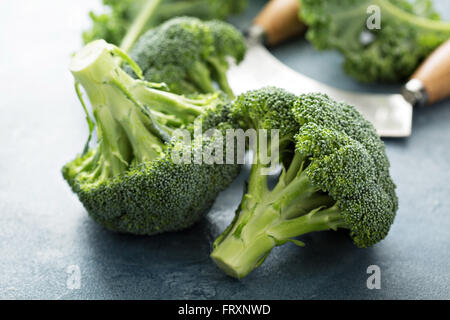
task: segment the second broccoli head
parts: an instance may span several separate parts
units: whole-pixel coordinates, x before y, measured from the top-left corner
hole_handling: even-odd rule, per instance
[[[150,30],[142,35],[131,51],[131,57],[136,61],[143,71],[144,78],[149,81],[166,83],[172,92],[183,94],[190,94],[198,92],[211,93],[217,91],[217,86],[229,96],[233,98],[233,93],[228,83],[227,72],[229,67],[228,59],[233,59],[237,64],[243,60],[246,50],[245,40],[240,32],[230,24],[216,20],[204,22],[196,18],[188,17],[183,17],[170,20],[158,27]]]
[[[88,143],[83,153],[63,168],[63,175],[95,221],[111,230],[120,232],[147,235],[187,228],[199,219],[211,206],[219,192],[226,188],[239,172],[239,165],[217,165],[198,164],[194,161],[179,163],[172,155],[185,152],[185,142],[171,138],[175,130],[190,127],[196,119],[202,119],[205,126],[225,129],[232,125],[228,121],[227,111],[229,104],[226,98],[219,94],[199,95],[189,98],[164,91],[162,85],[142,80],[142,72],[132,59],[118,48],[101,40],[89,44],[73,57],[70,68],[77,84],[77,90],[86,114],[92,136],[94,125],[81,96],[80,85],[86,91],[91,105],[97,131],[97,146],[90,148]],[[140,79],[133,79],[120,67],[123,62],[129,64]],[[194,156],[197,149],[212,142],[205,139],[200,145],[193,143],[190,155]]]
[[[263,262],[274,247],[290,242],[304,246],[296,237],[310,232],[341,229],[348,229],[356,245],[360,247],[369,247],[381,240],[387,235],[396,213],[398,204],[394,184],[390,176],[389,165],[384,146],[374,128],[355,108],[344,103],[337,102],[322,94],[312,94],[296,96],[278,88],[266,88],[241,95],[233,104],[232,113],[242,121],[242,125],[253,129],[279,130],[278,140],[270,140],[268,150],[280,149],[278,159],[284,168],[274,189],[269,188],[266,162],[262,160],[260,150],[267,139],[258,140],[254,153],[256,160],[251,171],[247,190],[233,222],[215,242],[212,257],[218,266],[231,276],[238,278],[244,277]]]

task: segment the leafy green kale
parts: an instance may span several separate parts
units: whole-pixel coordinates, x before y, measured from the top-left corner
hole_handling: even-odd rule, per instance
[[[185,17],[178,17],[170,20],[142,35],[131,51],[130,55],[138,64],[143,71],[144,77],[147,81],[156,82],[163,82],[167,84],[171,91],[179,94],[210,93],[217,91],[215,84],[230,97],[234,97],[226,75],[229,67],[228,59],[232,58],[238,63],[243,60],[246,50],[244,38],[238,30],[229,24],[218,20],[203,22],[197,18]]]
[[[440,21],[439,16],[433,8],[431,0],[417,0],[413,2],[404,0],[301,0],[301,18],[309,27],[307,37],[317,49],[337,49],[345,58],[343,66],[344,70],[351,76],[362,82],[398,82],[405,81],[428,55],[441,44],[450,38],[450,23]],[[381,24],[379,29],[369,30],[366,23],[372,13],[367,11],[372,4],[380,9]]]

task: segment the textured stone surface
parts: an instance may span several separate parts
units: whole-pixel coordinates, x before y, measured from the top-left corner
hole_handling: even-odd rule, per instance
[[[394,227],[386,240],[372,248],[363,250],[355,247],[344,232],[321,233],[303,237],[308,247],[302,248],[288,245],[275,249],[262,267],[240,282],[227,278],[208,258],[212,241],[229,222],[241,196],[245,173],[227,192],[223,193],[207,218],[193,228],[184,232],[153,237],[137,237],[117,235],[105,231],[88,218],[85,211],[61,177],[59,168],[81,150],[87,134],[83,113],[74,93],[72,79],[67,69],[70,54],[80,46],[80,29],[87,25],[86,14],[93,1],[0,1],[0,74],[0,298],[99,299],[118,298],[122,299],[175,298],[210,299],[270,298],[305,299],[450,298],[450,235],[450,100],[426,109],[416,110],[414,116],[414,135],[408,139],[386,141],[392,164],[392,174],[398,185],[400,208]],[[317,53],[303,39],[286,44],[274,50],[275,55],[292,67],[312,77],[339,87],[355,90],[392,91],[398,88],[362,87],[343,75],[339,66],[339,57],[332,53]],[[382,289],[371,291],[366,288],[367,266],[377,264],[382,269]],[[71,265],[79,266],[81,273],[81,290],[68,290],[66,268]],[[254,1],[248,14],[233,20],[242,27],[253,16],[264,1]],[[442,12],[450,13],[450,4],[442,0],[438,2]]]

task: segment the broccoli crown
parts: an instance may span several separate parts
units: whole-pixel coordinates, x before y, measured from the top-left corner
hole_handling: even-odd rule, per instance
[[[450,23],[439,21],[439,15],[433,10],[431,0],[416,0],[414,4],[404,0],[315,0],[301,0],[301,17],[309,26],[307,37],[317,49],[337,49],[344,57],[344,70],[351,76],[362,82],[399,82],[408,79],[423,60],[435,49],[450,37]],[[381,26],[373,25],[370,17],[375,11],[368,13],[368,8],[379,8]]]
[[[226,93],[232,97],[232,92],[229,86],[226,73],[228,69],[227,57],[233,58],[237,63],[242,60],[246,50],[244,38],[239,31],[230,25],[219,21],[203,22],[197,18],[182,17],[169,20],[157,28],[150,30],[141,37],[131,51],[131,55],[142,69],[146,80],[156,82],[165,82],[173,93],[190,94],[198,92],[205,93],[211,93],[217,91],[214,82]]]
[[[64,167],[63,174],[93,220],[112,231],[140,235],[151,235],[185,229],[197,222],[212,205],[219,192],[223,191],[234,179],[239,174],[239,167],[232,165],[216,165],[182,164],[174,163],[170,156],[173,148],[183,147],[181,142],[176,142],[169,146],[163,156],[151,162],[147,162],[133,166],[120,175],[96,185],[82,181],[79,173],[96,153],[96,149],[91,150],[86,155],[79,157]]]
[[[237,119],[244,119],[242,126],[246,128],[264,129],[268,130],[272,129],[276,129],[280,130],[280,136],[292,139],[298,130],[298,124],[292,115],[292,107],[297,99],[297,96],[283,89],[272,87],[266,87],[259,89],[250,91],[238,97],[232,107],[232,115]]]
[[[224,60],[228,57],[234,58],[237,63],[241,62],[244,58],[247,49],[245,43],[242,33],[238,32],[235,27],[225,22],[218,20],[211,20],[205,22],[211,33],[213,37],[214,54],[213,55],[219,59]]]
[[[147,3],[153,0],[103,0],[104,6],[108,8],[107,13],[97,14],[90,11],[90,15],[92,22],[92,27],[83,33],[83,39],[86,44],[94,40],[103,39],[112,44],[120,45],[130,27],[140,14]],[[159,2],[158,6],[154,14],[149,17],[140,33],[144,32],[150,28],[174,17],[187,15],[197,17],[203,19],[224,19],[231,14],[242,12],[247,7],[247,0],[164,0]]]
[[[95,147],[89,148],[89,141],[83,153],[63,168],[63,175],[93,219],[110,230],[126,233],[148,235],[187,228],[199,219],[213,203],[218,193],[227,187],[238,173],[239,165],[199,164],[193,160],[196,154],[212,143],[212,139],[205,139],[200,143],[191,142],[193,150],[188,152],[192,161],[175,161],[174,154],[182,156],[186,149],[185,142],[172,137],[175,130],[189,127],[197,119],[202,120],[204,126],[219,127],[232,126],[232,122],[225,124],[230,106],[226,98],[219,94],[187,98],[160,90],[161,85],[132,78],[120,68],[121,59],[130,64],[137,75],[141,76],[141,70],[123,51],[101,39],[88,45],[72,58],[71,69],[76,81],[78,93],[86,113],[92,137],[94,126],[80,93],[79,86],[83,87],[90,100],[97,130],[98,143]]]
[[[354,242],[361,247],[368,247],[380,241],[388,234],[390,227],[394,220],[398,205],[395,190],[395,186],[389,174],[389,164],[384,145],[371,124],[361,116],[355,108],[344,103],[339,103],[322,94],[300,96],[294,108],[294,113],[297,120],[301,125],[300,131],[296,136],[296,147],[298,152],[307,157],[310,163],[305,169],[305,173],[313,184],[328,194],[339,203],[345,223],[350,229]]]
[[[275,246],[290,242],[305,245],[294,238],[310,232],[343,229],[348,229],[355,244],[360,247],[369,247],[385,238],[394,220],[398,205],[394,184],[389,173],[390,166],[383,143],[372,126],[353,106],[333,100],[322,94],[308,94],[297,97],[278,88],[265,88],[243,94],[233,103],[232,110],[234,117],[241,113],[243,119],[252,119],[249,124],[255,128],[281,129],[280,138],[286,142],[278,144],[283,170],[275,187],[271,189],[268,185],[268,175],[261,170],[269,166],[260,159],[260,154],[256,153],[246,192],[233,222],[215,242],[212,258],[225,272],[234,277],[241,278],[260,265]]]

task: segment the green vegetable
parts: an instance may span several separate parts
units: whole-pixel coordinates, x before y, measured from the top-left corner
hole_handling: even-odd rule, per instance
[[[204,129],[215,127],[225,129],[232,125],[228,121],[229,102],[219,93],[188,98],[164,91],[163,85],[143,81],[140,68],[120,49],[102,40],[98,40],[89,44],[73,57],[70,68],[75,78],[77,91],[87,115],[91,138],[94,124],[81,97],[80,85],[85,89],[91,103],[96,124],[98,145],[92,148],[87,144],[84,152],[63,168],[63,175],[93,219],[110,230],[126,233],[148,235],[187,228],[195,222],[209,209],[219,192],[226,188],[239,172],[239,165],[214,165],[198,164],[194,161],[185,164],[174,161],[173,154],[184,155],[185,143],[171,137],[175,129],[191,127],[196,118],[203,120]],[[202,144],[193,142],[192,160],[199,149],[212,143],[212,139],[204,139]],[[122,62],[128,63],[140,79],[134,79],[121,69]]]
[[[362,248],[371,246],[386,237],[394,219],[398,204],[394,185],[389,173],[389,165],[384,146],[372,125],[352,106],[334,101],[325,95],[315,94],[296,96],[278,88],[266,88],[242,94],[234,103],[232,113],[250,128],[271,130],[279,128],[279,144],[269,139],[270,149],[278,147],[283,170],[275,187],[270,189],[268,183],[268,176],[263,170],[268,168],[260,157],[261,140],[254,151],[258,159],[252,168],[246,193],[232,223],[216,241],[211,256],[215,263],[229,275],[238,278],[244,277],[261,264],[274,247],[290,242],[303,246],[295,237],[317,231],[348,229],[355,244]]]
[[[196,18],[182,17],[172,19],[142,35],[131,51],[130,55],[143,70],[144,78],[149,81],[166,83],[172,92],[181,94],[204,93],[212,93],[217,90],[214,83],[218,84],[219,88],[232,98],[233,94],[228,83],[227,73],[229,66],[227,59],[232,58],[238,63],[243,60],[246,50],[245,42],[241,33],[231,25],[217,20],[204,22]]]
[[[93,22],[92,28],[83,33],[83,37],[85,44],[97,39],[103,39],[112,44],[121,45],[128,31],[130,34],[129,41],[121,48],[128,52],[134,41],[145,31],[171,18],[178,16],[194,16],[203,19],[224,19],[231,14],[241,12],[246,8],[247,0],[103,0],[103,4],[108,8],[107,13],[97,14],[91,11],[90,16]],[[130,33],[131,27],[139,17],[144,17],[143,23],[138,23],[139,28]],[[152,3],[156,4],[153,11]]]
[[[301,19],[309,25],[307,37],[317,49],[337,49],[345,58],[343,66],[344,70],[351,76],[362,82],[397,82],[404,81],[411,76],[422,61],[435,49],[441,44],[450,38],[450,22],[439,21],[439,17],[432,7],[432,0],[417,0],[413,3],[405,0],[301,0]],[[376,5],[380,10],[380,29],[369,30],[366,24],[372,14],[367,12],[370,5]]]

